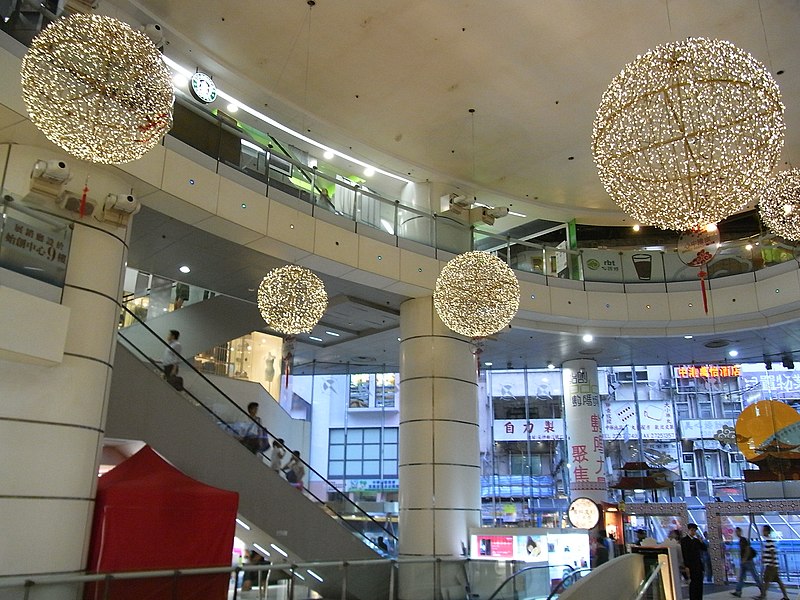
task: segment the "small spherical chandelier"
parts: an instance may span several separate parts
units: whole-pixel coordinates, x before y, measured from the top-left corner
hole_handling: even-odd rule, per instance
[[[311,331],[320,320],[327,306],[328,298],[322,280],[311,271],[299,266],[289,265],[269,271],[260,284],[257,293],[257,302],[260,313],[269,327],[279,332],[290,335]]]
[[[778,160],[784,137],[784,109],[777,84],[767,70],[748,53],[726,41],[691,38],[659,46],[630,63],[615,77],[602,97],[593,128],[592,150],[602,184],[620,208],[640,223],[654,225],[664,229],[687,230],[717,222],[757,200]]]
[[[434,306],[439,317],[448,328],[462,335],[475,338],[489,336],[505,328],[517,313],[520,297],[519,283],[513,271],[501,260],[495,256],[484,252],[472,251],[458,256],[449,261],[442,270],[437,280],[433,298]]]
[[[761,219],[770,231],[788,240],[795,241],[800,241],[800,169],[793,169],[781,172],[774,176],[767,186],[760,200],[759,209]]]
[[[106,164],[120,164],[138,159],[159,142],[171,127],[174,98],[170,75],[157,49],[146,35],[111,17],[92,14],[76,14],[54,22],[35,37],[22,61],[21,74],[23,98],[32,122],[53,142],[72,155],[82,160]]]

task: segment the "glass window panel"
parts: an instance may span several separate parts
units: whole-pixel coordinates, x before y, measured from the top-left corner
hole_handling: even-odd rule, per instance
[[[347,454],[347,459],[349,460],[362,459],[363,455],[363,446],[359,445],[358,446],[348,445],[346,450]]]
[[[393,442],[396,443],[398,439],[398,428],[386,428],[384,431],[384,442],[389,443]]]
[[[329,444],[344,444],[345,437],[345,433],[344,429],[331,429],[329,435]]]
[[[329,456],[330,460],[344,460],[344,446],[337,445],[330,447]]]
[[[388,460],[384,460],[383,465],[384,477],[396,477],[398,469],[397,461]]]
[[[329,465],[328,474],[329,477],[340,477],[343,475],[343,471],[344,463],[341,461],[330,461]]]
[[[387,459],[396,459],[398,455],[397,452],[398,447],[394,444],[385,444],[383,450],[383,457]]]
[[[352,428],[347,431],[347,444],[350,445],[357,444],[361,444],[363,440],[363,430],[359,428]]]
[[[346,464],[347,474],[348,477],[357,476],[362,476],[362,462],[359,460],[348,460]]]
[[[364,445],[363,459],[376,459],[380,458],[381,453],[380,452],[380,446],[375,444],[376,445]]]
[[[376,461],[364,461],[363,466],[363,475],[376,477],[380,476],[380,461],[374,460]]]
[[[364,430],[364,443],[380,443],[380,428],[368,428]]]

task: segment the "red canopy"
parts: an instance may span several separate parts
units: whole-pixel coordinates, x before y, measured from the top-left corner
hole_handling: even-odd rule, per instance
[[[190,478],[166,462],[147,445],[138,452],[99,479],[90,547],[88,572],[110,572],[221,566],[230,566],[239,493],[214,488]],[[112,582],[109,597],[119,600],[144,600],[173,597],[173,578],[154,578]],[[184,600],[227,597],[228,575],[181,577],[179,583],[179,597]],[[86,600],[103,597],[103,584],[86,586]]]

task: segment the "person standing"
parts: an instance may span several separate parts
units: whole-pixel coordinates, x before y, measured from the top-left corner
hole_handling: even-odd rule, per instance
[[[289,460],[285,466],[284,469],[287,481],[299,490],[303,491],[304,479],[306,470],[300,456],[300,452],[296,450],[292,452]]]
[[[736,588],[732,595],[740,598],[742,590],[747,573],[751,573],[756,585],[761,589],[761,580],[755,566],[754,560],[756,553],[751,544],[749,539],[742,535],[742,529],[736,526],[735,533],[739,541],[740,557],[740,572]]]
[[[762,552],[763,581],[759,598],[764,600],[771,582],[776,581],[783,595],[782,600],[789,600],[787,591],[784,584],[780,578],[779,569],[778,553],[775,541],[772,537],[772,528],[768,525],[764,525],[762,529],[762,536],[764,540]]]
[[[704,554],[707,550],[707,543],[700,537],[697,524],[691,523],[687,525],[688,535],[682,538],[680,542],[684,568],[689,572],[689,600],[701,600],[703,595],[704,565]]]
[[[286,451],[283,438],[280,438],[275,440],[272,446],[272,451],[270,459],[270,468],[277,472],[281,471],[283,467],[283,461]]]
[[[182,347],[179,341],[180,332],[176,330],[170,330],[166,340],[169,347],[165,349],[162,361],[162,367],[166,378],[169,379],[177,374],[178,370],[178,365],[180,361],[180,355],[182,351]]]
[[[595,550],[591,568],[595,568],[609,561],[609,551],[607,543],[606,530],[599,530],[595,540]]]

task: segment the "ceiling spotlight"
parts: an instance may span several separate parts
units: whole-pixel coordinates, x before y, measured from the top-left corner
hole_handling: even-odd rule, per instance
[[[689,334],[685,335],[684,334],[684,339],[690,340],[688,339],[693,339],[693,335]]]
[[[187,274],[191,272],[191,270],[189,266],[185,265],[179,267],[179,271],[182,273]]]
[[[232,114],[237,112],[239,108],[238,104],[232,102],[228,104],[226,108],[228,112]]]
[[[552,362],[548,362],[547,367],[548,370],[553,370],[556,368],[554,364]]]
[[[734,349],[733,349],[728,352],[729,356],[734,358],[738,356],[738,351]]]
[[[180,73],[175,73],[172,77],[172,83],[174,87],[180,89],[184,89],[188,88],[189,83],[189,79],[184,74]]]
[[[373,167],[369,166],[365,168],[363,173],[365,177],[370,177],[374,175],[375,174],[375,170]]]
[[[634,224],[632,228],[634,232],[639,232],[640,230],[640,225],[638,224]]]
[[[484,362],[484,366],[490,367],[493,366],[493,362]]]
[[[589,333],[585,333],[582,338],[584,342],[589,343],[593,341],[593,335]]]
[[[782,364],[784,368],[789,369],[794,369],[794,364],[793,359],[791,355],[787,354],[782,357]]]

